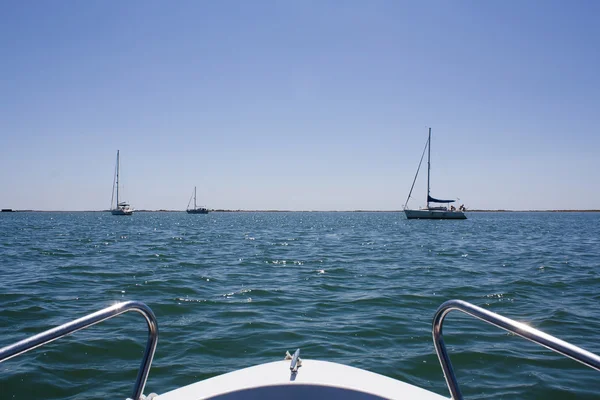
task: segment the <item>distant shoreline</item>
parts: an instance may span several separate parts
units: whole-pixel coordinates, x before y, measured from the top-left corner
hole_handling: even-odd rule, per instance
[[[256,213],[260,212],[277,213],[296,213],[301,212],[305,213],[310,212],[319,213],[332,212],[371,213],[402,213],[404,210],[245,210],[239,209],[235,210],[215,209],[209,212],[224,213]],[[576,212],[581,213],[593,213],[600,212],[600,209],[594,209],[572,210],[567,209],[545,210],[507,210],[501,209],[495,210],[475,209],[465,211],[468,213],[514,213],[531,212],[572,213]],[[45,213],[62,213],[85,212],[93,212],[104,213],[111,210],[24,210],[2,209],[2,213],[22,213],[26,212]],[[158,210],[135,210],[136,213],[156,212],[179,213],[185,212],[187,210],[169,210],[162,209]]]

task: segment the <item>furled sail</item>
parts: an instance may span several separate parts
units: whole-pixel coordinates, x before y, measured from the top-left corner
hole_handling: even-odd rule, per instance
[[[451,203],[456,201],[454,200],[443,200],[434,198],[430,196],[428,196],[428,202],[439,203]]]

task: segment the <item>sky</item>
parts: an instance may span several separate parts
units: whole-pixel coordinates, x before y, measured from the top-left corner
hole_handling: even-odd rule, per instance
[[[401,210],[406,201],[427,137],[428,126],[432,128],[431,195],[440,198],[456,198],[471,209],[600,209],[600,181],[598,177],[600,106],[600,3],[594,0],[400,1],[309,0],[295,1],[58,1],[0,1],[0,208],[47,210],[102,210],[110,207],[117,149],[121,156],[122,198],[138,209],[185,209],[196,185],[199,204],[215,209],[280,210]],[[409,207],[423,206],[426,198],[426,164],[421,170]]]

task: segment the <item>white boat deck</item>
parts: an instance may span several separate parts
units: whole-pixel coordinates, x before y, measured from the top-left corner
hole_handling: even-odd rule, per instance
[[[361,399],[448,400],[448,398],[406,383],[375,373],[349,366],[330,362],[313,360],[302,360],[302,365],[295,374],[290,371],[290,360],[286,360],[263,364],[221,375],[180,388],[155,397],[154,400],[188,400],[211,399],[225,400],[250,399],[346,399],[350,400]]]

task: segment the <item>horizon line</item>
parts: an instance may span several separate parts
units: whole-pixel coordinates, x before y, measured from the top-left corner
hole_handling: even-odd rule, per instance
[[[215,212],[219,213],[226,212],[279,212],[283,213],[298,212],[379,212],[400,213],[405,210],[363,210],[359,209],[353,210],[301,210],[267,209],[209,209],[210,212]],[[471,212],[600,212],[600,209],[533,209],[523,210],[501,209],[474,209],[465,211],[468,213]],[[2,209],[1,212],[6,213],[15,212],[19,213],[28,212],[110,212],[110,210],[46,210],[26,209],[22,210],[12,209]],[[147,209],[140,209],[133,212],[186,212],[185,208],[181,210],[175,209],[157,209],[153,210]]]

